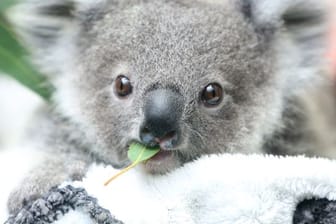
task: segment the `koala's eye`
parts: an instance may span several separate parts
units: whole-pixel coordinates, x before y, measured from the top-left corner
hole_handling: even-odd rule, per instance
[[[205,106],[210,107],[212,107],[217,105],[221,103],[223,96],[223,92],[222,88],[219,84],[215,83],[210,83],[212,84],[209,84],[204,88],[202,93],[201,94],[201,99]]]
[[[120,97],[125,97],[132,93],[132,86],[130,81],[127,77],[123,75],[120,75],[116,78],[115,83],[115,90],[116,94]]]

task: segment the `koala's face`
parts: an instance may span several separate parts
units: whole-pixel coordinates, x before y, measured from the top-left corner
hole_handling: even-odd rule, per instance
[[[88,127],[94,131],[99,142],[103,145],[98,153],[106,160],[124,164],[127,160],[127,150],[131,142],[140,142],[149,146],[159,146],[161,150],[159,154],[145,164],[145,169],[151,173],[164,173],[204,154],[224,152],[254,151],[258,141],[254,136],[265,122],[261,120],[267,115],[271,97],[275,95],[269,90],[273,83],[271,49],[267,49],[261,42],[257,34],[242,13],[230,5],[220,7],[203,3],[185,5],[181,3],[161,1],[151,1],[147,2],[113,8],[82,33],[79,48],[80,56],[77,61],[79,71],[75,80],[81,109],[88,121]]]
[[[59,110],[82,126],[88,137],[97,147],[93,149],[100,158],[108,163],[122,166],[128,163],[127,154],[128,146],[133,142],[138,142],[161,149],[160,153],[143,166],[149,173],[164,173],[206,154],[226,152],[258,152],[266,134],[271,134],[280,119],[284,100],[296,86],[315,74],[315,59],[322,57],[318,50],[321,44],[319,29],[320,1],[308,0],[283,1],[251,0],[147,0],[98,1],[94,0],[25,0],[32,3],[22,15],[32,12],[33,7],[38,9],[32,13],[40,14],[44,18],[29,20],[25,18],[27,34],[41,64],[47,69],[55,71],[56,98]]]

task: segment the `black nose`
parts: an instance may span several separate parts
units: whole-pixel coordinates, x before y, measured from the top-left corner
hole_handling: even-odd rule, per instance
[[[154,146],[159,145],[165,148],[172,148],[178,144],[180,136],[180,130],[179,126],[180,120],[182,114],[183,102],[183,97],[178,93],[172,90],[166,89],[158,89],[149,92],[146,97],[145,105],[144,110],[145,119],[140,131],[140,138],[143,143],[150,146]]]

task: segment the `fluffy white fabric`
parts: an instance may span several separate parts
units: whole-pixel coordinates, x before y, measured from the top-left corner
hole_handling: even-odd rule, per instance
[[[110,167],[95,165],[91,167],[85,179],[81,182],[71,183],[75,186],[85,188],[91,196],[97,197],[100,205],[110,210],[114,216],[127,224],[134,223],[138,224],[193,223],[251,224],[258,223],[281,224],[292,223],[293,213],[298,202],[304,199],[315,197],[336,200],[336,162],[324,159],[311,159],[303,157],[279,157],[255,155],[220,155],[218,156],[205,157],[180,169],[166,176],[154,176],[145,175],[137,168],[125,174],[114,181],[108,186],[104,188],[103,183],[117,171]],[[56,224],[70,223],[71,218],[78,217],[79,213],[72,213]],[[88,218],[86,222],[80,223],[92,223]]]
[[[132,170],[112,182],[106,187],[102,184],[119,170],[99,165],[93,165],[82,182],[69,183],[77,187],[84,187],[90,195],[98,198],[98,203],[103,207],[110,210],[113,215],[127,224],[176,223],[203,223],[244,224],[248,223],[281,224],[292,223],[293,213],[299,201],[315,197],[336,200],[336,161],[315,158],[311,159],[303,157],[279,157],[256,155],[239,155],[223,155],[204,157],[197,161],[187,165],[166,176],[151,176],[143,174],[140,167]],[[3,152],[0,157],[0,174],[2,181],[1,187],[2,191],[0,203],[0,223],[4,222],[7,216],[5,209],[6,198],[10,190],[24,175],[37,160],[39,155],[21,151]],[[55,224],[69,224],[74,223],[93,224],[88,215],[72,211]]]

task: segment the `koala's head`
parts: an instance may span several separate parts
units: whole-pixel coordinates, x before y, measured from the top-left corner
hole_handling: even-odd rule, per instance
[[[145,169],[151,173],[164,173],[204,154],[227,152],[257,152],[265,135],[271,133],[281,117],[284,100],[315,73],[321,51],[321,12],[317,6],[307,5],[307,1],[227,0],[221,1],[211,0],[124,0],[120,1],[58,0],[49,1],[31,0],[23,7],[33,15],[23,17],[27,26],[23,35],[34,48],[37,60],[50,75],[57,89],[55,100],[63,114],[79,123],[97,145],[95,151],[103,160],[116,165],[128,164],[127,149],[131,142],[141,142],[149,146],[158,146],[162,149],[159,154],[145,164]]]

